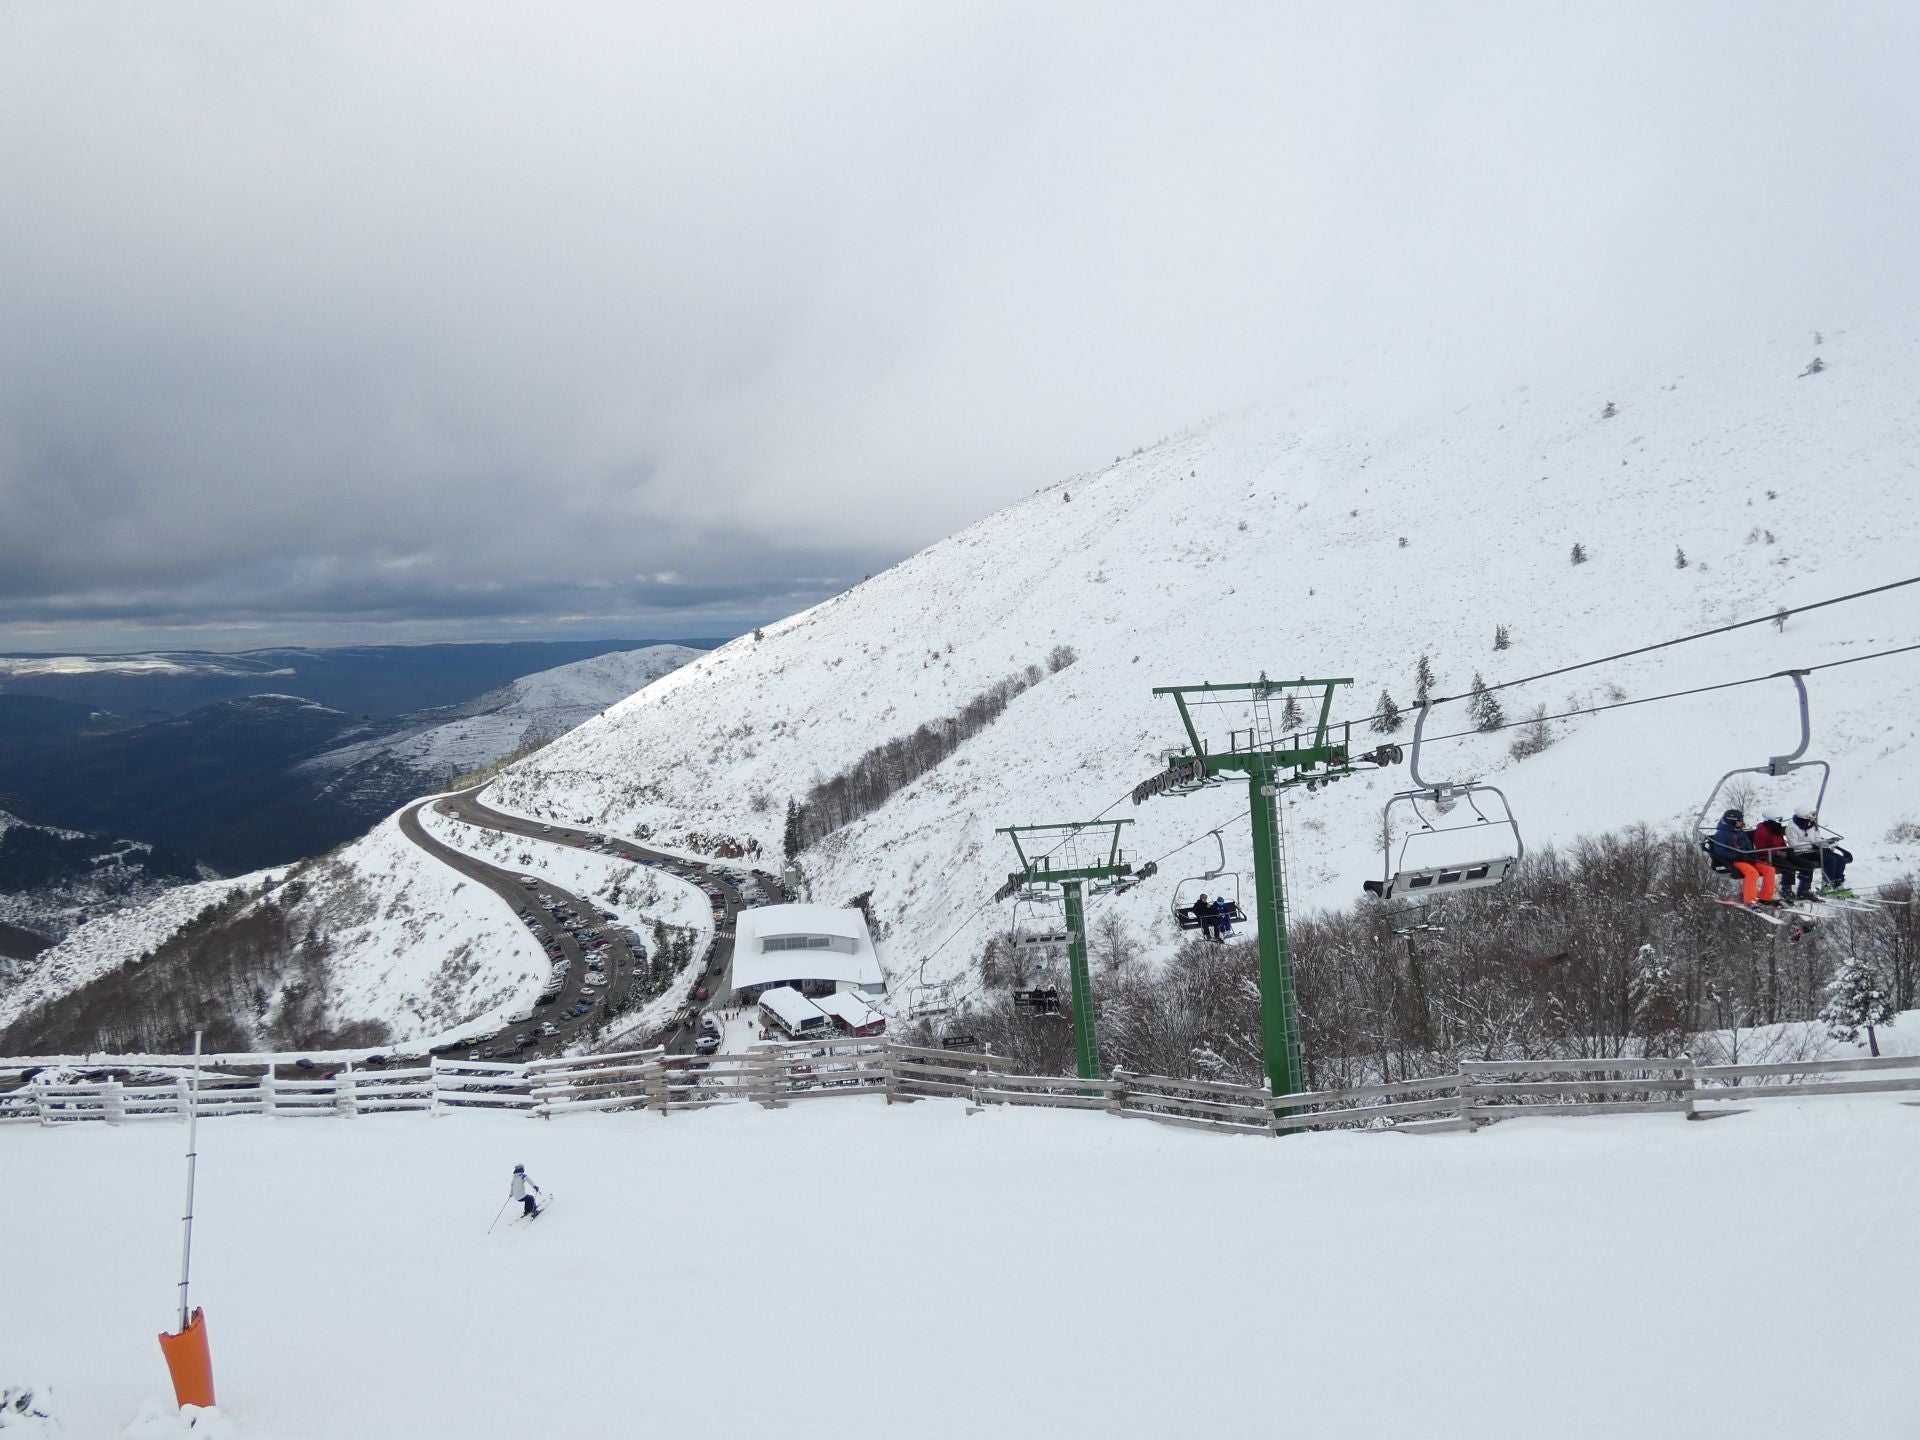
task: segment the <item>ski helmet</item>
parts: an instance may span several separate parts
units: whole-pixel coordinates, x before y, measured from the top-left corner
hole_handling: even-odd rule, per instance
[[[524,1173],[525,1168],[524,1164],[516,1164],[514,1168],[516,1173]]]
[[[1737,807],[1731,807],[1724,812],[1722,818],[1723,823],[1744,824],[1744,811]]]

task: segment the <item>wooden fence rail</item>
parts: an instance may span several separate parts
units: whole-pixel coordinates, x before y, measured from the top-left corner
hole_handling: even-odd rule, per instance
[[[435,1060],[422,1067],[346,1067],[327,1078],[279,1079],[273,1065],[228,1058],[201,1073],[197,1098],[190,1091],[191,1056],[93,1057],[83,1069],[116,1072],[101,1080],[26,1079],[32,1060],[0,1065],[0,1124],[130,1123],[243,1114],[304,1118],[396,1112],[515,1111],[548,1118],[574,1111],[647,1110],[661,1114],[745,1102],[781,1109],[794,1100],[882,1094],[888,1102],[955,1096],[973,1104],[1104,1110],[1115,1116],[1228,1133],[1282,1134],[1303,1129],[1464,1129],[1511,1118],[1700,1113],[1696,1107],[1792,1097],[1920,1092],[1920,1055],[1736,1065],[1696,1065],[1689,1057],[1460,1061],[1458,1073],[1276,1096],[1262,1086],[1115,1071],[1103,1079],[1012,1074],[1006,1057],[873,1042],[821,1045],[766,1043],[743,1054],[686,1057],[655,1049],[519,1063]]]

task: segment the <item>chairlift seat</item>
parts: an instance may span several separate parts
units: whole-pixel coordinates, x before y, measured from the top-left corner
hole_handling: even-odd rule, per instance
[[[1502,856],[1492,859],[1400,871],[1384,881],[1372,880],[1363,882],[1363,890],[1384,900],[1412,894],[1454,893],[1496,885],[1503,882],[1517,862],[1517,856]]]
[[[1247,917],[1242,908],[1237,902],[1216,902],[1209,918],[1219,919],[1234,924],[1243,924],[1247,922]],[[1193,905],[1175,909],[1175,917],[1181,931],[1201,929],[1201,919],[1196,915]]]
[[[1017,943],[1025,947],[1068,945],[1075,937],[1074,932],[1059,930],[1020,935]]]

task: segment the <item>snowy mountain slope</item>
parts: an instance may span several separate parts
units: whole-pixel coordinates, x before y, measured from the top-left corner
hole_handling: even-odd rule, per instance
[[[521,814],[555,813],[696,852],[735,842],[778,857],[786,802],[875,745],[951,714],[996,681],[1071,645],[1078,662],[1041,679],[942,764],[802,856],[815,898],[837,902],[872,888],[896,979],[960,973],[1005,912],[986,902],[1012,863],[996,825],[1089,817],[1118,802],[1135,854],[1156,857],[1221,825],[1234,869],[1250,869],[1240,787],[1134,807],[1121,800],[1180,738],[1172,702],[1150,696],[1153,685],[1300,675],[1355,677],[1334,715],[1368,716],[1383,685],[1407,706],[1417,656],[1431,655],[1441,695],[1462,695],[1477,672],[1496,682],[1903,577],[1920,570],[1920,412],[1920,326],[1890,321],[1825,334],[1823,374],[1800,375],[1813,353],[1806,331],[1546,386],[1494,385],[1475,403],[1421,408],[1402,400],[1386,368],[1357,365],[1295,396],[1193,430],[1097,473],[1053,485],[824,604],[700,658],[504,773],[484,798]],[[1793,748],[1797,723],[1789,685],[1777,682],[1552,725],[1553,748],[1518,763],[1506,753],[1515,731],[1433,746],[1425,772],[1497,776],[1534,844],[1631,822],[1690,822],[1720,772]],[[1814,749],[1837,767],[1826,818],[1853,839],[1863,879],[1915,864],[1920,849],[1883,838],[1920,815],[1920,665],[1912,655],[1815,676]],[[1510,718],[1824,663],[1920,640],[1920,587],[1510,691],[1499,696]],[[1379,868],[1380,807],[1405,768],[1288,800],[1290,878],[1296,903],[1344,905]],[[1184,862],[1208,857],[1211,842],[1170,857],[1162,880],[1113,902],[1139,927],[1170,941],[1165,905]],[[1434,734],[1468,728],[1462,704],[1436,711]],[[1493,652],[1495,626],[1510,627],[1512,649]]]
[[[682,645],[658,645],[606,654],[524,676],[465,703],[408,717],[399,732],[327,751],[299,767],[308,772],[346,771],[387,761],[421,777],[445,778],[483,767],[530,743],[564,734],[594,714],[704,653]]]
[[[136,960],[163,944],[210,905],[216,905],[238,891],[257,890],[268,876],[285,872],[262,872],[252,875],[172,886],[144,901],[100,915],[79,926],[58,943],[14,967],[12,978],[0,986],[0,1027],[5,1027],[34,1005],[67,994],[123,963]]]
[[[0,922],[12,923],[56,940],[89,918],[145,902],[172,886],[206,877],[188,858],[148,844],[49,826],[32,825],[0,810]]]

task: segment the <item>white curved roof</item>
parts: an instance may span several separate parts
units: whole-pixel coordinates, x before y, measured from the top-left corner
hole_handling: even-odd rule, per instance
[[[754,907],[737,913],[731,986],[737,990],[797,980],[830,981],[870,988],[883,987],[884,977],[864,918],[858,909],[807,904]],[[766,949],[766,940],[815,936],[836,943],[814,948]]]

